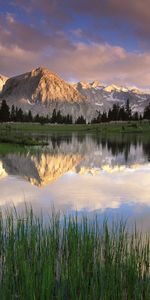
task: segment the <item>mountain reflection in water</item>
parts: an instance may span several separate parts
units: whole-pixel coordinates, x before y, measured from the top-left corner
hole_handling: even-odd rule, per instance
[[[139,137],[132,137],[128,138],[124,136],[111,138],[91,136],[73,136],[61,138],[54,136],[49,139],[49,146],[45,148],[23,153],[8,153],[5,155],[0,155],[0,205],[3,206],[8,203],[12,202],[16,205],[21,205],[25,201],[30,203],[40,209],[49,209],[53,203],[57,209],[73,211],[76,210],[97,211],[104,212],[109,211],[129,215],[133,210],[135,215],[144,210],[150,207],[150,139]]]

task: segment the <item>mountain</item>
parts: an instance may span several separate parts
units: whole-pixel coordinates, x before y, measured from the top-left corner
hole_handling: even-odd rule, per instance
[[[79,102],[83,102],[84,98],[80,93],[69,84],[67,83],[55,74],[51,72],[45,68],[37,68],[27,73],[14,77],[10,78],[6,83],[2,92],[2,95],[13,101],[13,99],[18,100],[22,99],[29,100],[32,104],[37,103],[41,103],[45,104],[49,101],[54,101]]]
[[[1,92],[2,91],[3,87],[8,79],[9,78],[5,76],[0,74],[0,94]]]
[[[63,115],[72,114],[75,119],[80,115],[85,114],[89,107],[86,104],[85,97],[76,90],[73,86],[66,82],[57,75],[45,68],[39,67],[41,68],[34,69],[30,72],[8,79],[6,83],[3,88],[1,95],[1,99],[5,99],[10,106],[14,105],[20,107],[25,111],[31,110],[33,114],[47,115],[51,115],[54,108],[58,111],[59,109]]]
[[[111,108],[114,103],[118,103],[120,105],[125,105],[128,98],[133,112],[137,111],[141,113],[143,113],[145,106],[149,105],[150,99],[150,91],[145,91],[135,88],[131,88],[120,86],[114,84],[106,86],[100,82],[96,81],[96,84],[92,82],[93,83],[85,82],[79,82],[73,85],[82,95],[86,97],[87,101],[92,106],[93,110],[102,111],[108,111],[110,107]]]
[[[81,82],[70,84],[66,82],[57,75],[45,68],[39,67],[29,72],[8,79],[4,76],[0,76],[0,86],[2,90],[0,96],[0,100],[5,99],[10,107],[13,105],[20,107],[27,113],[30,109],[33,115],[39,114],[40,115],[47,115],[51,116],[54,109],[61,112],[62,115],[71,114],[74,122],[79,116],[83,115],[88,122],[89,121],[98,115],[98,112],[108,111],[112,107],[114,103],[118,103],[120,105],[125,105],[128,98],[129,99],[131,108],[133,112],[137,111],[143,114],[144,108],[150,103],[150,91],[145,91],[132,87],[132,88],[116,85],[117,84],[105,85],[97,80],[92,82],[81,81]]]

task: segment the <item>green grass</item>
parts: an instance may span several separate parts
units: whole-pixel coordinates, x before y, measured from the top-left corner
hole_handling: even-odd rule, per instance
[[[56,132],[60,133],[65,132],[80,132],[80,133],[84,132],[101,133],[105,132],[116,133],[149,133],[150,131],[150,122],[141,121],[137,122],[135,121],[132,121],[128,122],[112,122],[108,123],[92,124],[75,124],[68,125],[62,124],[49,124],[41,125],[37,123],[19,123],[1,124],[0,127],[0,132],[6,131],[9,133],[18,131],[29,132],[51,133]]]
[[[1,143],[0,146],[0,155],[5,155],[11,153],[23,153],[25,152],[25,148],[19,145],[12,144],[6,143]]]
[[[8,154],[17,154],[21,155],[22,154],[26,154],[26,155],[30,153],[31,155],[34,154],[34,155],[39,153],[43,153],[44,150],[44,154],[47,150],[47,147],[39,146],[31,147],[33,146],[20,145],[12,143],[8,144],[10,143],[0,143],[0,155],[3,156],[7,155]]]
[[[3,132],[0,136],[0,143],[3,144],[1,143],[8,144],[6,143],[10,144],[14,144],[24,146],[44,146],[48,145],[48,142],[41,140],[40,139],[36,137],[37,138],[30,136],[22,136],[18,134],[17,135],[11,134],[13,133],[7,134],[9,133],[5,134]]]
[[[124,222],[115,223],[109,227],[106,220],[102,225],[98,225],[97,217],[92,222],[83,216],[79,221],[77,216],[73,217],[64,217],[63,220],[56,214],[52,214],[46,227],[43,221],[43,217],[34,217],[32,210],[21,217],[9,212],[6,217],[1,214],[0,225],[0,300],[18,299],[25,300],[49,300],[57,299],[72,300],[76,299],[91,300],[143,300],[150,299],[150,280],[149,267],[150,241],[148,236],[142,236],[134,230],[134,233],[129,234]]]

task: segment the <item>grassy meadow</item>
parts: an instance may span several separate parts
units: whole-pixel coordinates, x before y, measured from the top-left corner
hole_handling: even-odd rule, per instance
[[[110,226],[106,220],[100,226],[96,217],[91,222],[85,217],[78,218],[78,216],[73,217],[60,216],[56,214],[52,214],[49,218],[48,223],[44,224],[43,217],[35,217],[32,210],[28,210],[23,216],[10,212],[5,215],[1,213],[0,224],[0,300],[18,299],[25,300],[51,300],[55,299],[72,300],[76,299],[91,300],[134,300],[150,299],[150,271],[149,266],[150,260],[150,236],[142,235],[134,229],[132,233],[129,233],[126,226],[123,222],[114,223]]]
[[[146,121],[131,121],[125,122],[119,121],[117,122],[102,123],[96,124],[50,124],[28,123],[1,123],[0,126],[0,131],[1,135],[4,132],[9,134],[17,132],[28,132],[51,133],[56,132],[60,133],[65,132],[82,132],[87,133],[85,132],[104,133],[149,133],[150,129],[150,122]]]
[[[45,146],[48,144],[47,141],[43,140],[42,135],[51,135],[55,134],[60,135],[69,135],[73,133],[80,135],[90,134],[98,136],[104,135],[110,137],[116,135],[121,135],[128,136],[137,134],[142,136],[149,136],[150,130],[150,122],[140,121],[137,122],[133,121],[127,122],[114,122],[95,124],[73,124],[69,125],[61,124],[49,124],[29,123],[0,123],[0,144],[4,143],[26,146]]]
[[[0,143],[3,144],[15,144],[25,146],[44,146],[48,145],[48,143],[44,141],[41,141],[40,139],[28,136],[24,136],[24,137],[20,135],[12,135],[6,134],[8,135],[1,135],[0,138]]]

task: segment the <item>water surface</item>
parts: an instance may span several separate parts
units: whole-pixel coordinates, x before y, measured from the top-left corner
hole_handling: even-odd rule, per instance
[[[11,149],[5,145],[0,145],[0,207],[5,207],[14,204],[19,210],[23,207],[25,202],[32,205],[38,214],[42,208],[43,214],[50,213],[53,206],[58,210],[67,213],[73,213],[77,210],[79,214],[85,212],[90,216],[96,213],[101,217],[106,216],[111,219],[123,217],[131,220],[135,220],[144,228],[150,229],[150,138],[141,136],[117,136],[105,137],[85,135],[86,136],[79,136],[73,135],[65,137],[60,137],[56,136],[48,137],[49,142],[49,146],[42,148],[29,148],[11,147]]]

